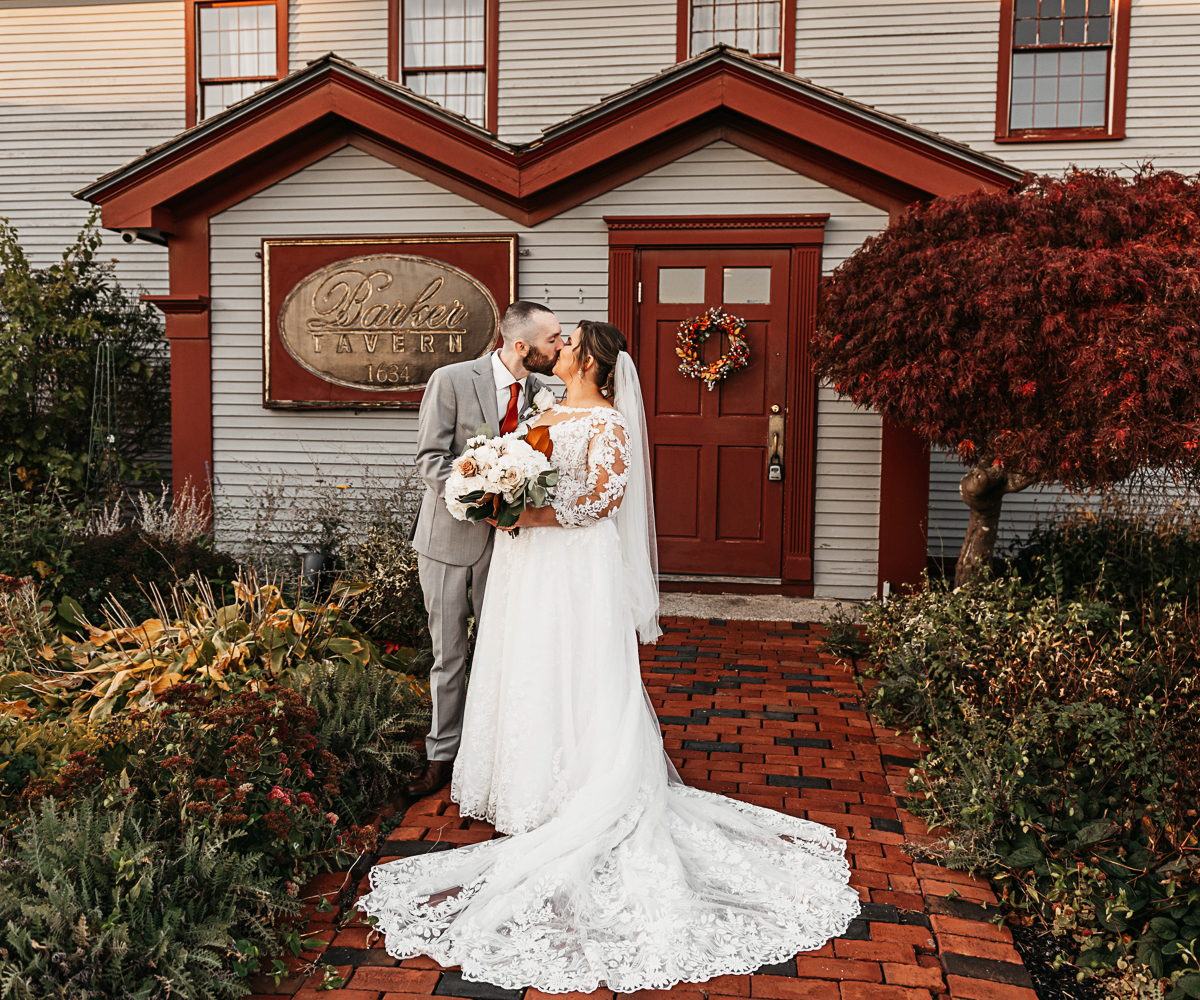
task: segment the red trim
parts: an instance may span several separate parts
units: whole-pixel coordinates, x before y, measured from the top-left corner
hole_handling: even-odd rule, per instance
[[[151,162],[94,198],[103,206],[103,224],[110,229],[142,224],[150,210],[167,205],[178,216],[181,206],[229,182],[244,198],[261,189],[264,164],[292,162],[296,171],[307,162],[315,140],[353,144],[525,225],[533,225],[721,137],[889,211],[924,196],[1006,188],[1013,180],[980,164],[966,163],[906,137],[722,60],[526,151],[514,153],[374,86],[355,72],[332,63],[251,115],[231,120],[204,141]]]
[[[676,33],[676,62],[683,62],[689,58],[690,39],[690,0],[677,0]]]
[[[610,321],[631,336],[639,328],[637,283],[639,278],[638,256],[642,247],[757,246],[787,246],[791,248],[788,333],[788,380],[786,390],[786,432],[785,455],[789,456],[788,488],[784,497],[782,545],[782,577],[786,586],[801,585],[811,594],[815,471],[816,381],[811,372],[808,346],[815,329],[816,299],[821,270],[821,253],[827,214],[808,215],[603,217],[609,231],[610,260],[609,283]],[[781,592],[777,586],[743,592]]]
[[[142,294],[140,300],[152,304],[167,316],[204,314],[210,309],[211,299],[208,295],[158,295]],[[169,330],[166,335],[169,339],[173,335]],[[173,336],[182,336],[177,333]]]
[[[208,217],[189,216],[178,226],[168,246],[171,295],[149,297],[166,315],[166,334],[170,344],[171,374],[172,464],[173,481],[180,487],[189,483],[206,504],[210,503],[213,444],[212,419],[212,378],[210,334],[210,311]]]
[[[1012,130],[1009,126],[1009,102],[1011,90],[1011,69],[1013,46],[1014,0],[1000,0],[1000,11],[995,130],[995,141],[1004,144],[1012,143],[1119,140],[1125,138],[1125,132],[1131,11],[1131,0],[1113,0],[1113,34],[1109,68],[1108,123],[1102,127]]]
[[[487,0],[485,23],[485,127],[493,133],[498,133],[499,106],[498,93],[499,69],[499,0]]]
[[[903,585],[918,586],[927,560],[927,537],[926,533],[929,492],[929,448],[913,431],[898,426],[885,419],[882,423],[879,522],[878,585],[880,594],[886,580],[894,593]]]
[[[288,45],[288,0],[245,0],[241,2],[222,2],[218,0],[184,0],[185,89],[185,126],[189,128],[197,124],[199,100],[198,41],[196,32],[197,8],[216,6],[243,6],[266,2],[274,3],[276,8],[276,59],[277,71],[275,77],[265,79],[279,79],[288,75],[290,56]]]
[[[633,247],[610,246],[609,259],[609,304],[608,321],[631,336],[635,320],[637,299],[636,286],[638,265],[637,252]],[[610,243],[613,236],[610,230]]]
[[[795,73],[797,0],[783,0],[782,6],[781,29],[781,68],[788,73]]]
[[[610,246],[627,245],[688,245],[716,242],[725,245],[736,243],[752,243],[756,245],[823,245],[824,228],[830,214],[819,214],[766,216],[605,216],[604,220],[608,226]]]
[[[399,83],[401,78],[400,59],[400,36],[401,26],[399,8],[400,0],[387,0],[387,79]]]

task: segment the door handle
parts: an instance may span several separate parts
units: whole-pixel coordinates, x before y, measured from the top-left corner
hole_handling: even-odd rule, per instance
[[[783,482],[784,432],[785,428],[784,415],[778,405],[772,407],[772,411],[768,420],[768,455],[767,478],[769,482]]]

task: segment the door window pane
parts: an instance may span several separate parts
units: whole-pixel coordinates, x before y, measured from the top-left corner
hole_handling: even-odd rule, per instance
[[[764,304],[770,302],[770,267],[725,267],[723,271],[723,304]]]
[[[705,267],[689,268],[665,268],[659,268],[658,275],[659,282],[658,303],[703,303],[705,299]]]

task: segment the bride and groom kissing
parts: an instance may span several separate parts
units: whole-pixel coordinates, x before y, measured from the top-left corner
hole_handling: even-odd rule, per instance
[[[453,850],[400,859],[371,869],[371,891],[357,902],[383,932],[388,953],[399,959],[428,955],[444,966],[461,966],[464,979],[546,992],[635,991],[752,972],[842,935],[860,908],[840,839],[828,827],[684,785],[664,750],[657,718],[641,680],[637,644],[658,639],[657,557],[648,435],[638,376],[621,331],[607,323],[582,321],[568,335],[546,307],[521,300],[507,307],[500,324],[502,347],[483,358],[440,368],[429,381],[419,416],[417,467],[427,485],[413,533],[434,648],[428,766],[407,791],[416,798],[450,784],[461,815],[488,821],[505,837]],[[522,512],[517,533],[451,517],[443,492],[454,462],[483,422],[505,434],[546,428],[559,481],[550,502]],[[479,627],[467,690],[467,619],[472,605]],[[536,375],[556,375],[566,387],[562,403],[555,402]]]

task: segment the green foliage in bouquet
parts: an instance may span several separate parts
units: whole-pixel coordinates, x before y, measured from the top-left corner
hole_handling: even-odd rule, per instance
[[[243,949],[277,953],[281,945],[273,925],[279,917],[298,914],[299,903],[280,888],[279,880],[260,872],[257,855],[230,850],[229,837],[192,829],[177,837],[163,830],[163,816],[151,808],[118,808],[104,811],[88,800],[67,808],[48,800],[5,840],[0,851],[0,923],[5,927],[5,946],[0,952],[0,990],[11,1000],[166,1000],[169,996],[201,1000],[244,996],[250,991],[233,968]]]

